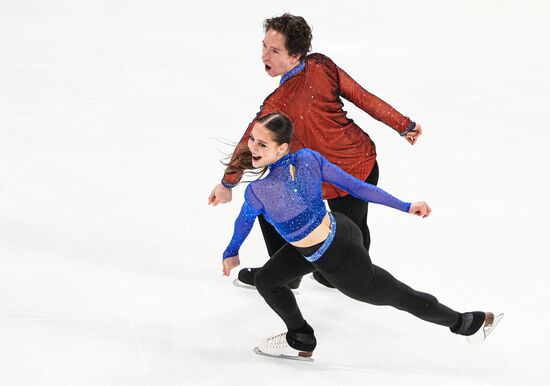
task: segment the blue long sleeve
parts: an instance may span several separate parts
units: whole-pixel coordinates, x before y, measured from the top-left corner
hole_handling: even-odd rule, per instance
[[[262,213],[262,205],[257,199],[252,191],[252,187],[250,184],[245,191],[245,201],[242,206],[239,215],[236,220],[235,223],[233,236],[228,246],[223,254],[223,259],[238,255],[240,247],[250,232],[258,215]]]
[[[403,202],[390,194],[374,185],[362,181],[350,175],[337,166],[330,162],[319,153],[309,150],[319,162],[321,170],[322,180],[328,182],[358,198],[368,202],[379,204],[394,208],[408,213],[410,209],[411,203]]]

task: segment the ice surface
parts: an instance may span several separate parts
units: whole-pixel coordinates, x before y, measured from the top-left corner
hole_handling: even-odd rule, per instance
[[[550,33],[547,17],[550,6],[543,1],[368,1],[280,1],[275,4],[249,1],[0,1],[0,386],[174,385],[541,385],[550,378],[546,352],[550,342],[548,231],[550,173],[548,116]],[[211,188],[221,179],[220,157],[231,149],[220,140],[237,141],[263,100],[279,83],[265,74],[260,58],[263,19],[286,11],[305,16],[314,29],[313,51],[325,53],[365,87],[423,125],[424,135],[413,148],[393,131],[346,103],[349,114],[376,141],[381,172],[380,186],[404,200],[427,200],[434,211],[426,221],[373,205],[370,212],[373,261],[413,287],[435,294],[443,303],[462,311],[477,309],[506,312],[506,319],[482,346],[470,346],[465,339],[391,308],[363,305],[305,279],[298,300],[319,341],[313,364],[259,357],[251,351],[263,337],[281,332],[284,326],[256,293],[233,287],[231,278],[222,277],[221,258],[242,200],[243,187],[235,188],[233,204],[212,208],[206,204]],[[241,251],[242,266],[260,265],[267,257],[257,226]]]

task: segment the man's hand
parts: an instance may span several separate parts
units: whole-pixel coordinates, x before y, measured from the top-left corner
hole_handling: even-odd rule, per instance
[[[422,130],[421,125],[417,123],[414,130],[406,134],[404,138],[412,145],[413,145],[417,142],[418,138],[422,135]]]
[[[232,269],[240,265],[239,255],[235,255],[237,256],[230,257],[223,259],[223,275],[225,276],[229,276]]]
[[[224,186],[220,183],[215,186],[210,195],[208,199],[208,204],[215,206],[221,203],[229,203],[232,199],[232,190]]]

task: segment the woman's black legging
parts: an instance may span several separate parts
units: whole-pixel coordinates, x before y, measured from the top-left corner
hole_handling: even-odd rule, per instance
[[[287,243],[276,253],[271,258],[257,274],[255,278],[255,286],[267,303],[283,320],[289,330],[297,330],[304,326],[305,321],[296,302],[294,295],[286,284],[295,279],[318,269],[339,291],[350,297],[360,301],[376,305],[388,305],[410,313],[423,320],[448,327],[454,326],[459,321],[459,313],[443,305],[432,295],[417,291],[399,281],[383,269],[373,264],[363,244],[363,236],[357,225],[344,215],[339,213],[333,213],[336,220],[336,234],[330,246],[318,260],[312,263],[308,262],[295,247]]]

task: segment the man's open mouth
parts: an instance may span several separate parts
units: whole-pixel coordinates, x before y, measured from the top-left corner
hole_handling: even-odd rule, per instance
[[[270,65],[266,64],[265,65],[265,70],[267,71],[271,70],[272,67]]]
[[[260,160],[262,157],[260,156],[256,156],[252,155],[252,157],[253,161],[257,161],[256,162]]]

